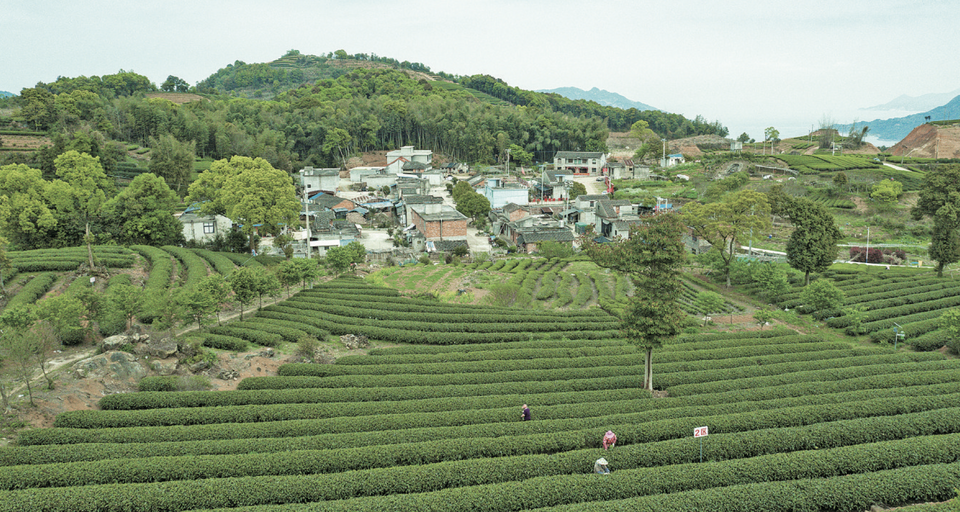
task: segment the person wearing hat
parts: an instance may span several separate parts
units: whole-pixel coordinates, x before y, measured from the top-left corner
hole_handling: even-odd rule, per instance
[[[604,458],[599,458],[595,463],[594,469],[597,474],[609,474],[610,470],[608,467],[608,461]]]
[[[603,437],[602,442],[603,447],[606,451],[609,448],[613,448],[617,440],[616,435],[612,431],[608,430]]]
[[[531,413],[529,408],[527,404],[523,404],[522,411],[522,416],[521,414],[522,421],[527,421],[531,420]]]

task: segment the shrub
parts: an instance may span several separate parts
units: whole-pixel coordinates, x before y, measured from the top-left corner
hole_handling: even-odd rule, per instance
[[[319,340],[316,337],[305,335],[297,340],[295,354],[308,360],[313,361],[320,344]]]

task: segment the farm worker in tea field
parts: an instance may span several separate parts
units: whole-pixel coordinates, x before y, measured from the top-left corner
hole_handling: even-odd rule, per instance
[[[603,437],[602,442],[603,447],[606,451],[609,448],[613,448],[617,440],[616,435],[612,431],[608,430]]]
[[[527,421],[531,420],[531,412],[527,404],[523,404],[522,411],[522,416],[521,414],[522,421]]]
[[[594,469],[597,474],[609,474],[610,470],[608,467],[608,461],[604,458],[600,458],[595,462]]]

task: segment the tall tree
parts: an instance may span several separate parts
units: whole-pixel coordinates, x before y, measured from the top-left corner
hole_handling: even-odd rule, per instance
[[[779,140],[779,131],[772,126],[764,129],[765,141],[778,142]]]
[[[85,314],[85,307],[79,298],[70,294],[61,294],[53,297],[46,298],[36,303],[36,310],[38,319],[46,323],[54,339],[53,341],[46,340],[44,336],[38,336],[38,340],[44,342],[39,345],[47,350],[47,356],[52,350],[47,343],[71,345],[77,345],[83,342],[90,328],[83,324],[82,320]],[[37,334],[46,333],[45,329],[37,330]],[[81,276],[76,279],[88,279]],[[40,360],[42,367],[45,360]]]
[[[171,135],[165,134],[155,138],[151,136],[149,142],[151,150],[149,154],[150,158],[148,165],[150,172],[164,179],[170,187],[180,194],[184,184],[189,178],[192,171],[195,158],[196,141],[181,142]]]
[[[289,287],[294,286],[300,282],[300,271],[294,260],[289,259],[282,262],[277,268],[276,275],[281,285],[286,289],[288,296],[292,295]]]
[[[818,279],[813,283],[806,287],[801,294],[800,298],[808,312],[839,308],[843,306],[845,299],[843,292],[826,279]]]
[[[139,175],[122,191],[104,205],[104,216],[109,230],[115,233],[115,240],[124,245],[134,244],[158,246],[165,245],[176,245],[183,242],[183,225],[173,214],[180,200],[163,179],[151,173],[145,173]]]
[[[487,215],[491,209],[490,201],[484,196],[475,192],[462,195],[456,206],[457,211],[477,221]]]
[[[263,309],[263,296],[277,296],[282,288],[280,281],[274,272],[269,271],[263,266],[253,267],[256,274],[256,291],[259,301],[259,305],[258,309]]]
[[[171,75],[169,75],[165,81],[160,85],[160,90],[166,92],[187,92],[189,89],[189,84],[184,80],[178,77]]]
[[[14,248],[27,249],[55,246],[54,241],[58,220],[46,199],[47,182],[42,179],[41,171],[22,164],[0,166],[0,231]]]
[[[122,316],[124,318],[126,329],[130,329],[134,319],[138,317],[143,311],[144,304],[147,299],[144,295],[142,288],[135,286],[122,283],[110,287],[109,294],[107,298],[107,308],[111,311]]]
[[[0,290],[4,294],[8,293],[5,284],[5,278],[12,270],[12,264],[7,252],[8,240],[0,235]]]
[[[960,261],[960,241],[958,241],[958,228],[960,228],[960,166],[942,166],[935,172],[925,173],[917,203],[911,210],[912,217],[917,221],[930,216],[933,220],[932,242],[929,251],[930,257],[936,261],[938,277],[942,277],[944,268],[948,265]]]
[[[85,242],[88,248],[90,268],[94,267],[92,252],[92,238],[88,236],[93,225],[99,226],[102,210],[108,198],[114,195],[116,186],[113,179],[106,175],[97,157],[71,150],[62,154],[55,159],[56,174],[57,178],[46,188],[47,200],[51,204],[58,220],[58,238],[57,243],[61,246],[75,246]]]
[[[742,190],[725,196],[720,202],[705,204],[691,203],[684,206],[683,216],[686,223],[695,233],[708,241],[719,254],[722,259],[727,288],[731,285],[730,276],[731,265],[735,258],[738,241],[748,236],[752,230],[758,233],[769,229],[771,208],[764,194],[751,190]]]
[[[833,215],[822,205],[805,198],[787,199],[781,205],[783,214],[790,219],[794,229],[786,245],[787,262],[791,267],[805,273],[804,286],[809,285],[810,272],[821,272],[827,269],[837,257],[837,243],[843,238],[843,234],[836,225]]]
[[[329,268],[333,270],[335,274],[343,273],[350,265],[353,261],[353,253],[344,247],[330,247],[326,253],[325,262]]]
[[[676,214],[660,214],[645,223],[632,228],[629,239],[614,243],[598,244],[589,239],[584,240],[583,248],[597,264],[629,275],[636,289],[621,316],[621,329],[628,342],[646,350],[643,388],[653,391],[652,352],[680,334],[686,317],[679,304],[682,287],[680,279],[681,269],[687,255],[682,238],[687,229]]]
[[[844,190],[847,185],[848,181],[847,175],[843,172],[838,172],[832,180],[836,191],[838,194]]]
[[[190,186],[187,202],[199,201],[203,212],[207,214],[222,214],[241,226],[241,230],[249,237],[250,249],[254,250],[255,236],[259,233],[269,235],[279,234],[284,226],[293,227],[298,223],[300,203],[297,198],[292,178],[286,173],[272,167],[267,161],[260,158],[252,159],[248,157],[236,156],[228,160],[217,161]]]

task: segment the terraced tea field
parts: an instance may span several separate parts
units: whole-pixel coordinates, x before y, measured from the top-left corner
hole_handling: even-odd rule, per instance
[[[253,332],[273,324],[334,333],[351,332],[396,345],[338,359],[335,365],[293,364],[282,366],[279,376],[244,379],[235,392],[144,392],[104,396],[98,409],[59,414],[53,428],[22,431],[17,446],[0,449],[0,511],[225,510],[264,511],[297,510],[714,510],[718,511],[801,510],[865,511],[878,502],[891,505],[951,498],[960,482],[960,365],[936,352],[906,352],[880,346],[862,347],[783,329],[685,336],[654,354],[654,381],[659,398],[641,389],[643,354],[618,337],[615,319],[598,309],[558,311],[488,307],[400,297],[395,289],[372,286],[356,279],[337,279],[268,308],[238,329]],[[618,444],[607,452],[600,447],[606,430],[617,432]],[[606,458],[613,473],[603,476],[592,473],[595,459]],[[710,432],[700,445],[692,431],[705,425]],[[532,408],[532,421],[519,421],[524,402]]]

